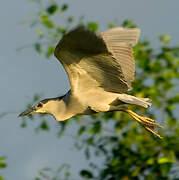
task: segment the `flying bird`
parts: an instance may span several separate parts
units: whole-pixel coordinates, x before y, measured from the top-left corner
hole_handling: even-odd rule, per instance
[[[132,117],[147,130],[159,137],[161,136],[152,128],[157,127],[162,127],[152,119],[138,114],[129,109],[125,106],[129,104],[141,106],[147,108],[151,106],[151,102],[149,98],[141,98],[126,94],[131,88],[131,84],[134,79],[135,69],[135,64],[132,47],[136,45],[138,41],[140,33],[140,30],[136,28],[127,28],[117,27],[97,34],[89,30],[83,26],[79,26],[65,34],[55,48],[54,54],[63,66],[67,72],[70,82],[71,89],[64,95],[60,97],[44,99],[34,106],[21,113],[19,116],[24,116],[37,113],[50,114],[58,121],[64,121],[76,115],[89,115],[100,112],[121,111],[128,113]]]

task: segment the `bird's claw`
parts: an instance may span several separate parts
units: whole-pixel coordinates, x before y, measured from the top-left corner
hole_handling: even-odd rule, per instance
[[[144,116],[141,116],[137,114],[130,110],[124,110],[127,112],[140,124],[148,131],[160,138],[163,138],[157,133],[159,132],[157,132],[152,128],[154,127],[163,128],[162,126],[155,122],[156,121],[152,119]]]
[[[164,128],[162,126],[155,122],[156,121],[152,119],[144,116],[139,116],[138,114],[138,117],[136,119],[146,130],[152,133],[157,136],[157,137],[162,138],[158,133],[159,132],[156,132],[153,128],[153,127]]]

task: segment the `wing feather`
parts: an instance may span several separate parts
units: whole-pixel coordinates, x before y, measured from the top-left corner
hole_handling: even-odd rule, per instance
[[[128,69],[128,73],[133,72],[133,68],[129,68],[127,67],[132,64],[133,58],[131,45],[133,45],[135,40],[136,41],[134,37],[128,37],[127,34],[122,31],[123,35],[120,35],[121,39],[119,41],[119,36],[116,30],[110,30],[102,33],[98,36],[94,33],[86,29],[82,26],[80,26],[66,34],[58,44],[56,48],[54,53],[57,58],[62,64],[67,72],[69,77],[72,91],[84,91],[92,89],[102,88],[107,91],[112,92],[123,93],[129,89],[127,73],[124,69]],[[121,32],[121,27],[119,32]],[[112,34],[114,34],[114,38]],[[124,60],[125,62],[121,62]]]
[[[121,27],[117,27],[107,31],[100,33],[101,38],[103,39],[108,49],[112,54],[116,60],[117,60],[120,65],[126,81],[129,87],[131,87],[131,83],[134,79],[135,69],[135,62],[134,60],[132,46],[136,45],[136,44],[138,41],[140,33],[140,30],[136,28],[134,28],[126,29]]]

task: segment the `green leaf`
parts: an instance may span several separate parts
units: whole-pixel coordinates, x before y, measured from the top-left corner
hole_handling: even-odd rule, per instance
[[[95,134],[96,133],[100,133],[101,129],[101,123],[102,122],[98,121],[94,123],[93,126],[89,131],[89,133]]]
[[[43,122],[42,120],[41,126],[40,126],[42,130],[47,131],[49,130],[49,126],[45,120]]]
[[[119,164],[119,160],[120,159],[116,158],[112,160],[111,165],[112,166],[117,166]]]
[[[71,15],[68,19],[68,22],[71,23],[74,21],[74,17],[72,16]]]
[[[6,168],[7,166],[5,162],[3,161],[5,161],[5,157],[0,157],[0,168]]]
[[[42,180],[38,177],[36,178],[34,179],[36,180]]]
[[[98,24],[94,22],[89,22],[87,25],[89,29],[90,30],[94,32],[96,32],[98,29]]]
[[[58,6],[55,4],[50,5],[47,9],[47,12],[51,15],[55,13],[58,9]]]
[[[81,126],[79,130],[78,129],[78,134],[79,136],[83,134],[85,132],[86,128],[85,126]]]
[[[168,163],[172,163],[175,162],[171,159],[167,157],[162,157],[160,158],[159,158],[157,162],[160,164]]]
[[[171,39],[170,35],[159,35],[159,38],[162,43],[166,44],[170,43]]]
[[[86,179],[90,179],[93,178],[93,175],[90,171],[86,170],[81,170],[80,173],[81,176]]]
[[[132,172],[132,176],[135,177],[138,175],[141,169],[140,167],[136,167],[134,171]]]
[[[54,28],[54,23],[53,25],[52,21],[48,20],[49,21],[45,21],[43,22],[46,27],[50,28]]]
[[[61,11],[66,11],[68,8],[68,3],[67,5],[66,3],[61,6]]]
[[[35,50],[39,53],[43,52],[41,50],[41,44],[39,43],[35,43],[34,46]]]
[[[23,117],[21,124],[21,128],[25,128],[27,125],[26,119],[24,118]]]
[[[87,147],[84,152],[87,159],[91,158],[90,157],[90,151],[88,147]]]
[[[47,15],[42,15],[41,18],[41,20],[45,27],[50,28],[54,28],[54,25],[51,20],[50,21]]]
[[[170,104],[174,104],[175,102],[175,104],[178,103],[179,103],[179,94],[175,96],[168,99],[168,103]]]
[[[72,174],[69,172],[65,172],[65,176],[68,177]]]
[[[116,25],[113,23],[109,23],[108,26],[110,28],[114,28]]]
[[[124,27],[131,28],[135,28],[136,26],[133,21],[134,20],[125,20],[122,25]]]
[[[146,162],[147,164],[152,165],[154,162],[154,158],[150,157],[152,158],[149,158]]]
[[[51,56],[54,52],[54,46],[49,46],[48,49],[46,56],[47,58]]]
[[[37,29],[35,32],[36,34],[41,36],[44,35],[44,31],[40,29]]]
[[[160,164],[170,163],[174,163],[175,161],[174,157],[174,153],[175,152],[171,151],[169,152],[163,156],[158,159],[157,162]]]
[[[62,33],[62,35],[66,34],[66,29],[63,27],[58,27],[57,30],[59,33]]]

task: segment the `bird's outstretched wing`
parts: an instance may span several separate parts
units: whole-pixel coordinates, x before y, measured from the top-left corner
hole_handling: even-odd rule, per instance
[[[129,87],[131,86],[131,82],[134,80],[135,70],[135,64],[132,47],[136,45],[138,41],[140,33],[140,30],[135,28],[131,28],[125,29],[121,27],[117,27],[101,33],[100,34],[106,45],[109,52],[110,52],[120,65],[125,79]]]
[[[132,29],[116,28],[103,32],[98,35],[88,30],[84,26],[79,26],[65,35],[58,44],[55,49],[55,55],[62,64],[66,70],[70,80],[71,88],[72,92],[78,91],[85,91],[100,88],[102,88],[106,91],[120,93],[127,91],[130,87],[131,82],[134,78],[135,65],[132,50],[132,46],[137,43],[140,32],[138,29]]]

